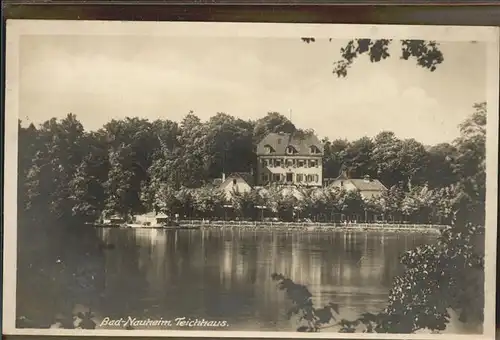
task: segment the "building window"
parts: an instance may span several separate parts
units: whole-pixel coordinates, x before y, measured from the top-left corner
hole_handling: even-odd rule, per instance
[[[293,173],[287,173],[286,176],[286,181],[289,182],[293,182]]]
[[[304,167],[304,160],[298,160],[298,167]]]
[[[297,152],[295,148],[292,146],[288,146],[286,150],[286,153],[289,154],[295,154]]]
[[[267,182],[268,180],[268,175],[266,174],[262,174],[262,180],[263,182]]]
[[[267,145],[263,148],[265,148],[265,153],[268,154],[274,153],[274,149],[269,145]]]
[[[310,160],[310,167],[317,167],[318,165],[317,161],[315,160]]]
[[[237,184],[237,180],[235,179],[233,179],[233,185],[236,185]]]
[[[280,159],[276,159],[275,161],[275,165],[276,167],[280,167],[281,165],[281,160]]]
[[[277,138],[277,143],[278,145],[281,144],[281,138],[279,138],[278,140]]]
[[[289,159],[288,161],[287,159],[287,165],[288,167],[292,167],[293,165],[293,160]]]
[[[319,182],[319,175],[316,174],[315,177],[315,182]]]
[[[278,174],[274,174],[273,177],[273,182],[279,182],[280,180],[280,175]]]
[[[303,180],[303,175],[301,174],[297,174],[296,177],[297,182],[302,182]]]
[[[313,154],[319,154],[320,152],[320,150],[315,145],[311,145],[313,146],[310,146],[310,153]]]

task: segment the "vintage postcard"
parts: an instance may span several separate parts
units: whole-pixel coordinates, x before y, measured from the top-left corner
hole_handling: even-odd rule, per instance
[[[284,338],[369,338],[402,339],[493,339],[496,252],[499,82],[499,29],[490,27],[390,26],[302,24],[93,22],[8,20],[6,74],[3,327],[5,334]]]

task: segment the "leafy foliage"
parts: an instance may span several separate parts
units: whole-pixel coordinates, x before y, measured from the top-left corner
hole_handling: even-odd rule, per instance
[[[238,211],[240,217],[245,218],[256,219],[257,209],[256,207],[260,205],[260,199],[256,190],[252,190],[247,192],[239,192],[237,191],[232,194],[231,198],[231,202],[236,211]]]
[[[42,124],[35,137],[35,130],[31,126],[26,133],[21,133],[20,138],[27,136],[31,142],[26,145],[27,149],[34,156],[31,165],[24,160],[25,169],[20,172],[26,175],[26,179],[21,179],[20,183],[25,183],[25,191],[20,195],[26,197],[26,209],[36,211],[45,210],[60,219],[69,218],[71,214],[71,205],[69,185],[70,181],[74,175],[78,165],[81,163],[83,155],[82,150],[82,145],[84,133],[83,127],[74,114],[69,114],[59,122],[54,118]],[[20,154],[25,153],[22,148]]]
[[[97,325],[96,321],[94,321],[95,316],[93,312],[91,310],[87,311],[74,313],[70,318],[62,316],[60,317],[56,317],[56,322],[50,327],[53,328],[76,329],[95,329]]]
[[[275,273],[271,276],[273,280],[278,282],[279,289],[285,291],[287,295],[292,301],[293,305],[287,313],[287,317],[297,316],[299,324],[297,331],[302,332],[317,332],[326,325],[336,320],[334,315],[334,313],[338,314],[338,305],[331,303],[321,308],[315,308],[312,301],[312,295],[306,287],[296,283],[280,274]]]
[[[223,210],[223,207],[226,197],[225,193],[217,188],[208,187],[204,187],[194,192],[194,208],[197,213],[202,217],[212,217],[217,215],[217,213]]]
[[[134,173],[130,170],[132,169],[131,158],[128,156],[133,152],[131,146],[122,144],[118,148],[110,150],[109,158],[110,164],[110,169],[108,175],[108,179],[104,184],[106,195],[105,208],[108,216],[114,213],[119,214],[124,217],[129,217],[134,199],[133,184],[133,179]]]
[[[269,112],[267,115],[260,119],[255,122],[253,132],[254,142],[258,142],[268,134],[272,132],[276,133],[280,132],[289,133],[295,132],[297,129],[291,121],[281,114],[277,112]]]
[[[327,138],[323,139],[324,152],[323,161],[324,177],[329,178],[334,178],[339,175],[343,165],[349,162],[347,156],[348,149],[350,145],[349,141],[341,139],[331,141]]]
[[[103,208],[98,197],[102,197],[102,187],[100,183],[90,172],[89,158],[83,160],[76,170],[74,177],[70,182],[69,185],[71,189],[71,194],[70,198],[74,201],[72,211],[73,215],[86,222],[95,221],[99,216]]]
[[[379,62],[390,57],[389,46],[396,42],[391,39],[368,39],[364,38],[350,40],[345,46],[340,49],[341,59],[334,63],[333,73],[340,77],[346,77],[349,69],[357,58],[362,55],[367,55],[371,62]],[[411,39],[398,41],[401,45],[401,53],[400,58],[404,60],[414,59],[417,65],[432,72],[436,70],[439,65],[445,60],[437,42]],[[316,38],[312,37],[302,37],[302,41],[309,44],[316,42]],[[333,41],[330,37],[329,41]]]

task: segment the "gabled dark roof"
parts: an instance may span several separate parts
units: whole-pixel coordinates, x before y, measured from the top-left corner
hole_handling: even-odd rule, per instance
[[[244,180],[249,186],[253,187],[255,183],[253,174],[249,172],[234,172],[236,173],[232,173],[226,177],[225,181],[219,184],[221,185],[231,179],[236,178],[240,178]]]
[[[350,181],[359,191],[384,191],[388,189],[377,179],[372,179],[368,181],[363,179],[350,179],[346,181]]]
[[[273,148],[275,155],[286,155],[286,148],[289,146],[293,146],[297,151],[296,155],[308,156],[313,155],[321,156],[323,153],[323,146],[317,136],[311,133],[270,133],[259,142],[257,146],[257,155],[263,155],[267,154],[265,148],[267,145]],[[319,150],[320,154],[310,154],[310,146],[316,146]]]
[[[344,164],[341,168],[339,176],[329,182],[332,184],[340,180],[347,182],[351,182],[359,191],[384,191],[388,189],[377,179],[372,179],[368,176],[362,179],[358,178],[349,178],[348,174],[349,170]]]
[[[379,180],[375,179],[370,179],[369,181],[364,179],[353,179],[347,178],[343,176],[339,176],[328,185],[330,186],[335,185],[338,181],[349,182],[353,184],[358,190],[362,192],[365,191],[374,191],[378,192],[387,190],[387,189]]]
[[[220,186],[222,183],[222,179],[220,178],[215,178],[214,180],[213,178],[212,185],[215,186]]]

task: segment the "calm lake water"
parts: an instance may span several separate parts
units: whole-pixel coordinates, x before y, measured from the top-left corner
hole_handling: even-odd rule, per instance
[[[380,232],[317,232],[253,231],[233,229],[191,230],[103,229],[79,228],[56,237],[46,236],[45,242],[52,245],[43,250],[44,239],[31,239],[39,248],[20,254],[18,281],[18,315],[41,325],[46,324],[58,313],[66,313],[77,305],[90,306],[98,319],[135,317],[139,319],[170,319],[181,317],[211,321],[224,320],[228,322],[227,330],[295,331],[297,324],[285,316],[290,302],[271,279],[272,273],[281,273],[298,283],[306,285],[313,295],[315,304],[321,305],[331,302],[339,304],[341,317],[354,318],[362,312],[377,312],[385,306],[392,279],[403,270],[397,259],[404,251],[421,244],[435,242],[437,236],[431,234]]]

